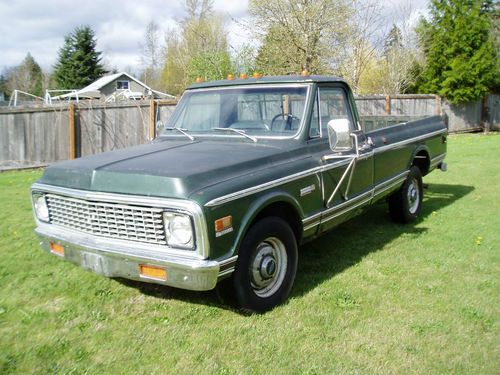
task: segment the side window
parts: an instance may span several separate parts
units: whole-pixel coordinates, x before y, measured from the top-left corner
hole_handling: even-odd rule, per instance
[[[314,102],[313,112],[312,114],[309,133],[309,137],[312,138],[316,138],[321,136],[320,126],[319,119],[318,98],[318,94],[316,94]]]
[[[339,88],[320,88],[319,93],[320,109],[319,107],[320,117],[320,124],[323,136],[328,134],[327,127],[328,122],[335,119],[348,119],[351,130],[354,131],[354,124],[349,109],[346,95],[343,89]]]

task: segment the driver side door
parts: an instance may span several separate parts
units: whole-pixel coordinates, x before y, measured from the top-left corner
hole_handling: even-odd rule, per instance
[[[317,118],[317,130],[321,138],[325,138],[325,143],[319,155],[322,167],[321,176],[323,195],[323,210],[320,231],[325,231],[356,214],[362,208],[370,203],[373,185],[373,153],[370,146],[366,142],[365,136],[354,120],[353,110],[349,103],[347,91],[342,86],[320,86],[317,93],[315,110]],[[349,131],[352,141],[352,147],[338,152],[331,149],[328,140],[328,122],[333,121],[347,121],[349,127]],[[310,131],[314,130],[314,112]]]

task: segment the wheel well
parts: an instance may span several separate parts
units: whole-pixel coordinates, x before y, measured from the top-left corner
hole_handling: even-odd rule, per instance
[[[262,218],[272,216],[279,217],[285,221],[289,224],[296,237],[297,243],[300,243],[302,238],[302,232],[303,230],[302,221],[297,211],[291,204],[284,202],[276,202],[267,206],[262,210],[257,215],[252,222],[252,225]]]
[[[430,159],[428,153],[424,150],[420,150],[415,156],[411,164],[416,166],[420,169],[422,176],[424,176],[429,172],[430,164]]]

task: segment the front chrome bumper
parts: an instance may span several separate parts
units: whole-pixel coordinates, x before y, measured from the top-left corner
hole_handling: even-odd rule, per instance
[[[35,230],[40,240],[40,244],[43,250],[52,253],[50,244],[54,243],[64,247],[64,259],[93,272],[108,277],[117,277],[171,286],[183,289],[201,291],[213,289],[217,283],[220,267],[219,262],[210,260],[186,258],[164,254],[158,251],[146,251],[142,249],[135,250],[128,242],[82,235],[76,232],[61,229],[48,225],[39,225]],[[149,265],[165,268],[167,276],[165,281],[141,276],[140,271],[140,265]]]

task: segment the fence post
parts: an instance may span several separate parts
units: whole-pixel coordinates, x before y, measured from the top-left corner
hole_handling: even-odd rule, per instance
[[[154,139],[156,134],[155,117],[155,101],[153,97],[152,96],[150,100],[149,119],[149,139],[152,140]]]
[[[481,111],[481,123],[483,127],[483,129],[485,133],[489,133],[490,129],[490,115],[489,117],[488,95],[484,95],[482,102]]]
[[[390,115],[391,111],[390,95],[386,95],[385,102],[385,113],[386,115]]]
[[[73,103],[70,103],[68,107],[68,116],[69,120],[68,124],[69,128],[69,158],[70,160],[75,159],[76,155],[75,134],[75,107]]]
[[[441,99],[442,98],[438,95],[435,96],[436,104],[436,110],[435,108],[436,115],[442,115]]]

